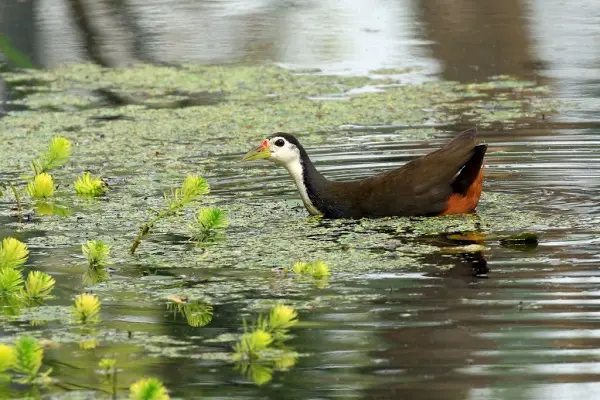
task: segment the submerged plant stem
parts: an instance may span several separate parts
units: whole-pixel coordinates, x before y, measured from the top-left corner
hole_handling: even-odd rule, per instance
[[[133,255],[141,243],[144,237],[147,236],[150,230],[157,221],[164,217],[168,215],[168,213],[164,213],[160,212],[155,218],[148,222],[142,225],[139,232],[130,249],[130,254]]]
[[[11,183],[9,183],[9,185],[12,191],[17,203],[17,210],[18,222],[22,224],[23,215],[22,204],[16,187]]]

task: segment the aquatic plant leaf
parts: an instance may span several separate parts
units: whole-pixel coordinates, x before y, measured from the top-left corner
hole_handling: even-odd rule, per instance
[[[274,363],[275,368],[279,370],[287,370],[293,367],[296,363],[299,356],[298,352],[293,351],[289,351],[284,354],[276,359]]]
[[[24,281],[22,276],[21,271],[15,269],[9,268],[0,269],[0,295],[10,295],[19,293],[23,286]]]
[[[104,194],[106,190],[106,186],[104,182],[99,178],[91,176],[90,172],[85,172],[84,174],[78,177],[74,183],[74,187],[77,194],[84,195],[92,197],[96,197]]]
[[[73,314],[77,322],[84,324],[85,323],[92,323],[99,322],[100,318],[99,312],[100,312],[101,303],[98,297],[95,295],[85,293],[79,295],[75,298],[75,302],[73,308]]]
[[[14,238],[8,237],[9,238],[4,238],[0,244],[0,269],[9,268],[15,269],[23,266],[27,260],[29,252],[25,244]]]
[[[330,272],[328,264],[322,261],[311,262],[313,263],[301,262],[297,262],[293,265],[292,269],[294,274],[301,275],[308,275],[316,279],[324,279],[330,276]]]
[[[210,193],[210,188],[208,183],[205,179],[198,175],[188,175],[185,179],[181,187],[173,190],[170,195],[165,194],[165,198],[169,212],[177,212],[190,203],[196,200],[201,196]]]
[[[213,315],[213,309],[212,305],[203,303],[189,303],[178,305],[181,312],[185,318],[188,324],[193,327],[200,327],[208,325],[212,321]]]
[[[47,173],[40,173],[35,176],[32,181],[29,182],[26,191],[30,197],[37,199],[46,199],[53,196],[55,189],[53,179],[51,175]]]
[[[190,226],[191,231],[197,240],[202,241],[214,234],[216,230],[226,228],[229,223],[226,213],[221,209],[213,207],[203,208],[199,210],[194,220],[194,225]]]
[[[129,398],[132,400],[166,400],[170,399],[167,390],[164,386],[162,382],[156,378],[144,378],[137,381],[130,386],[130,391]]]
[[[39,271],[31,271],[28,275],[22,295],[25,300],[30,302],[35,301],[39,301],[47,299],[51,297],[51,293],[56,283],[54,278],[46,273]]]
[[[99,361],[98,366],[99,368],[103,369],[107,374],[109,370],[110,370],[114,369],[116,365],[117,360],[115,359],[108,358],[104,358]]]
[[[281,304],[277,304],[271,311],[268,318],[268,329],[273,332],[279,331],[286,330],[292,327],[298,323],[298,319],[297,312],[293,307]]]
[[[5,371],[10,368],[12,368],[15,363],[16,359],[16,352],[14,347],[4,344],[0,344],[0,373]]]
[[[35,338],[28,336],[22,336],[17,339],[15,346],[15,351],[16,355],[13,369],[20,373],[26,375],[26,381],[29,382],[33,381],[36,377],[42,365],[43,357],[43,349]]]
[[[58,168],[66,163],[72,154],[72,144],[68,139],[58,136],[52,137],[52,139],[46,152],[41,154],[36,160],[32,161],[32,167],[36,175],[50,171],[52,169]]]
[[[234,347],[235,352],[233,356],[234,361],[238,361],[244,359],[255,359],[260,357],[260,352],[267,349],[273,341],[273,336],[268,332],[262,329],[257,329],[255,330],[244,334],[239,342]]]
[[[110,255],[111,247],[104,242],[100,240],[91,240],[82,245],[82,254],[86,257],[88,264],[91,268],[96,268],[105,266],[107,263]]]
[[[248,367],[245,376],[256,384],[256,385],[261,386],[271,381],[273,373],[273,369],[265,365],[252,363]]]

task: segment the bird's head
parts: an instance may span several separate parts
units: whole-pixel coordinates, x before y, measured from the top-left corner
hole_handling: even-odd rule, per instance
[[[286,133],[275,133],[263,140],[261,144],[247,153],[242,160],[243,161],[262,159],[267,159],[277,163],[285,167],[288,167],[295,163],[300,162],[301,157],[302,147],[294,136]]]

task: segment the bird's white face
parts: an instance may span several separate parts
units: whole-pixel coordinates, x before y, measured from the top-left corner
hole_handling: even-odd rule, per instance
[[[261,145],[252,150],[245,156],[243,160],[267,159],[283,166],[289,169],[300,165],[300,152],[296,145],[290,142],[282,136],[275,136],[269,139],[264,139]]]
[[[276,136],[268,140],[268,144],[270,152],[269,156],[269,160],[277,163],[287,168],[295,164],[300,162],[300,152],[296,146],[285,139],[285,138]]]

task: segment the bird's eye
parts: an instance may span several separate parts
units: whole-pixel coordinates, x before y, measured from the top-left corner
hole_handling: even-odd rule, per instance
[[[285,146],[284,145],[285,143],[283,139],[278,139],[274,144],[279,147]]]

